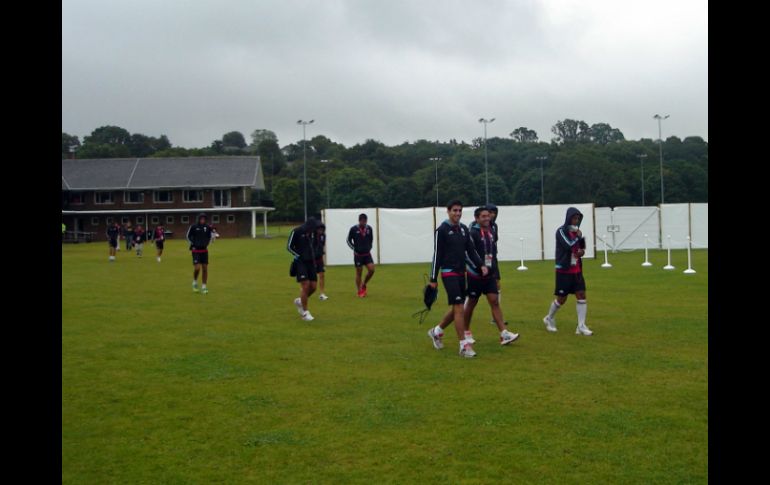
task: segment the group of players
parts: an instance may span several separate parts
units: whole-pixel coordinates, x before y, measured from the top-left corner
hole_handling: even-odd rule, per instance
[[[119,240],[121,236],[125,239],[127,252],[135,248],[137,257],[142,257],[144,243],[148,240],[148,236],[142,225],[133,228],[129,221],[124,227],[115,222],[107,227],[106,234],[109,245],[109,261],[113,263],[116,259],[116,252],[120,249]],[[161,262],[165,237],[165,229],[161,223],[150,234],[149,239],[155,242],[157,253],[156,258],[157,262]]]
[[[474,221],[469,228],[461,222],[463,205],[459,200],[454,200],[447,205],[447,218],[434,232],[434,246],[429,285],[436,290],[439,276],[446,292],[450,308],[437,325],[427,332],[436,350],[443,349],[444,329],[454,323],[459,342],[459,355],[470,358],[477,355],[472,346],[475,342],[470,329],[471,318],[481,295],[485,295],[493,316],[493,321],[500,333],[500,345],[507,345],[518,339],[519,334],[509,331],[500,306],[500,274],[497,256],[498,228],[496,223],[497,207],[493,205],[479,207],[474,210]],[[575,334],[589,336],[593,333],[586,325],[586,305],[585,282],[582,272],[582,257],[585,253],[585,241],[579,227],[584,215],[571,206],[567,211],[564,224],[556,230],[555,270],[556,274],[555,296],[543,321],[548,332],[557,332],[555,314],[564,305],[569,294],[576,295],[578,321]],[[324,293],[324,269],[323,258],[326,240],[325,225],[311,217],[303,224],[293,229],[288,238],[287,249],[293,257],[290,273],[300,285],[300,296],[293,301],[300,316],[305,322],[314,320],[308,309],[308,300],[321,282],[321,300],[329,299]],[[375,271],[371,251],[373,243],[373,228],[367,224],[367,214],[360,214],[358,224],[350,228],[346,241],[353,252],[356,275],[357,296],[362,298],[367,295],[367,286]],[[361,281],[364,266],[367,270],[366,278]]]

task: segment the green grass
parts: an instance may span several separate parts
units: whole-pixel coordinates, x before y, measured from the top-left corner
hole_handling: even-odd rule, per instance
[[[594,337],[576,337],[574,298],[557,314],[558,334],[547,334],[541,321],[554,292],[552,262],[528,262],[529,272],[516,272],[517,261],[502,264],[504,315],[521,339],[501,349],[485,303],[480,303],[473,324],[477,359],[459,358],[455,333],[448,328],[445,350],[435,352],[426,333],[446,309],[444,290],[425,324],[419,325],[409,316],[421,307],[420,291],[428,264],[380,266],[369,288],[369,298],[356,298],[352,265],[327,269],[327,302],[311,299],[312,323],[301,322],[292,303],[298,285],[288,276],[289,256],[285,249],[286,228],[274,239],[219,240],[211,249],[210,294],[191,293],[191,258],[183,241],[170,240],[160,265],[149,245],[143,260],[121,250],[116,263],[108,264],[106,242],[62,246],[62,482],[67,484],[112,483],[557,483],[706,483],[708,466],[707,251],[693,252],[695,275],[684,275],[686,252],[674,251],[675,272],[664,272],[665,251],[651,251],[652,268],[641,268],[642,252],[611,255],[612,269],[600,269],[601,259],[585,261],[589,323]]]

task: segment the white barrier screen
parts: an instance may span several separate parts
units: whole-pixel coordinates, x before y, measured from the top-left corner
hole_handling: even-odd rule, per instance
[[[358,224],[358,215],[362,213],[367,214],[368,220],[368,224],[374,229],[374,243],[371,251],[374,262],[378,264],[377,254],[378,250],[377,241],[378,236],[377,231],[377,208],[359,208],[355,209],[326,209],[323,214],[324,222],[326,226],[326,265],[353,265],[353,253],[345,241],[349,230],[354,225]]]
[[[663,204],[661,207],[662,246],[664,249],[668,247],[667,235],[671,235],[671,248],[677,248],[681,249],[687,247],[687,237],[689,233],[689,204],[685,203],[681,204]]]
[[[647,234],[650,241],[648,248],[659,247],[659,219],[657,207],[615,207],[612,213],[613,224],[619,227],[619,232],[616,233],[613,246],[618,250],[644,249],[645,241],[645,234]],[[597,224],[597,235],[605,226]]]
[[[433,208],[404,209],[379,209],[380,242],[380,260],[381,264],[430,262],[433,254],[433,240],[434,220]]]
[[[692,245],[693,249],[697,249],[708,248],[708,203],[692,203],[690,208],[691,212],[691,224],[690,228],[692,240]]]
[[[524,260],[542,260],[541,249],[540,205],[534,205],[530,206],[499,206],[497,222],[499,231],[498,252],[498,260],[503,261],[520,261],[522,254],[522,243],[520,238],[524,237]]]
[[[545,205],[543,208],[543,229],[545,260],[551,260],[555,259],[555,238],[556,230],[564,224],[567,210],[570,207],[575,207],[584,215],[580,228],[585,238],[586,246],[585,258],[593,258],[595,255],[595,250],[593,237],[594,231],[594,227],[593,204],[568,204],[566,205]],[[597,233],[597,241],[602,234]],[[602,247],[600,242],[596,243]]]

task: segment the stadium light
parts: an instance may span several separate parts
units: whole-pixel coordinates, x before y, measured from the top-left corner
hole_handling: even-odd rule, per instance
[[[637,157],[639,157],[640,161],[641,173],[641,192],[642,204],[640,205],[644,206],[645,204],[644,181],[644,174],[643,161],[647,156],[647,155],[643,153],[644,154],[638,154]]]
[[[488,166],[487,143],[487,124],[494,122],[496,118],[492,118],[488,120],[484,118],[480,118],[478,121],[484,124],[484,144],[485,166],[485,183],[486,203],[488,206],[489,202],[488,177]]]
[[[303,165],[304,193],[304,219],[306,222],[308,218],[307,213],[307,173],[306,166],[307,168],[306,157],[306,125],[311,124],[315,121],[313,120],[307,121],[299,120],[298,119],[297,124],[301,124],[303,129]]]
[[[327,185],[327,209],[330,208],[330,199],[329,178],[329,173],[328,167],[326,171]],[[331,162],[327,159],[323,159],[319,161],[324,164]]]
[[[438,179],[438,162],[443,158],[439,157],[433,157],[428,159],[435,162],[435,173],[436,193],[436,207],[439,207],[439,200]]]
[[[663,143],[662,136],[662,132],[661,123],[663,119],[667,119],[671,115],[662,116],[658,114],[654,114],[653,118],[658,120],[659,130],[659,140],[660,166],[660,172],[661,194],[661,204],[665,203],[664,202],[664,193],[663,170],[663,166],[662,143]]]

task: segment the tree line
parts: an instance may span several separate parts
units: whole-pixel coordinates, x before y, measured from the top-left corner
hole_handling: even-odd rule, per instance
[[[304,148],[302,140],[281,147],[274,132],[267,129],[253,130],[249,144],[242,133],[233,130],[204,148],[174,147],[165,134],[158,137],[135,134],[117,126],[105,126],[96,129],[80,143],[78,137],[62,133],[62,158],[167,157],[257,155],[261,157],[266,189],[255,194],[251,203],[276,207],[275,217],[286,220],[298,220],[303,218],[303,148],[307,158],[308,214],[317,214],[323,208],[383,207],[402,208],[431,206],[436,204],[438,184],[438,204],[442,205],[457,197],[469,206],[485,203],[484,140],[477,137],[470,142],[417,140],[389,146],[372,139],[347,147],[320,134],[308,139]],[[594,202],[598,206],[642,206],[642,187],[646,206],[660,203],[660,170],[659,143],[653,139],[626,140],[621,131],[605,123],[589,125],[585,121],[566,119],[553,124],[551,142],[540,141],[536,132],[526,127],[515,128],[507,138],[495,137],[487,139],[489,201],[498,205],[539,204],[542,198],[546,204]],[[708,202],[708,143],[698,136],[680,137],[670,136],[662,143],[665,202]]]

